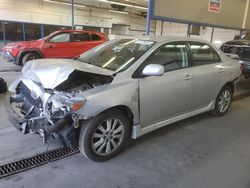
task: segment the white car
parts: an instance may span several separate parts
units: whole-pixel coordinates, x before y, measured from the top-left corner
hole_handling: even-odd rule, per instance
[[[19,116],[16,125],[24,133],[35,133],[41,135],[45,141],[51,138],[58,138],[65,147],[79,147],[82,153],[89,159],[96,161],[104,161],[114,156],[119,152],[130,137],[136,138],[164,126],[195,115],[209,111],[213,111],[218,116],[224,115],[228,111],[236,85],[241,75],[240,63],[229,58],[216,48],[207,42],[186,38],[162,38],[150,37],[138,39],[124,39],[111,41],[82,54],[77,61],[62,59],[45,59],[28,62],[23,69],[23,75],[11,85],[10,90],[16,93],[10,99],[10,105],[14,111],[13,117]]]

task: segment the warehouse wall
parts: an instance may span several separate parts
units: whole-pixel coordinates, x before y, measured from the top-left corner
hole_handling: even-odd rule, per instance
[[[157,21],[156,24],[156,35],[161,36],[170,36],[187,37],[188,26],[187,24],[183,24],[177,23],[167,22]],[[213,43],[218,47],[223,43],[234,38],[235,35],[239,35],[240,32],[238,30],[234,30],[224,29],[215,28],[214,31],[213,39]],[[191,35],[192,38],[195,38],[205,40],[210,42],[211,39],[212,29],[211,27],[201,27],[200,34],[201,35]],[[163,22],[163,27],[162,25]]]
[[[50,3],[44,2],[40,0],[0,0],[0,20],[14,21],[47,24],[71,26],[71,6]],[[110,38],[117,38],[125,36],[123,35],[129,36],[133,35],[138,36],[143,36],[146,25],[146,20],[145,18],[133,15],[128,15],[111,12],[107,10],[99,9],[95,8],[91,10],[91,12],[89,8],[75,8],[75,25],[85,25],[89,26],[106,28],[110,28]],[[159,37],[160,35],[167,36],[175,36],[186,37],[187,33],[188,25],[186,24],[173,23],[167,22],[163,22],[163,27],[161,21],[151,21],[151,35],[154,35],[155,32]],[[215,29],[213,42],[218,46],[225,41],[233,39],[235,35],[239,34],[239,31],[220,29]],[[191,37],[203,39],[209,41],[212,33],[212,28],[207,27],[203,29],[202,28],[199,36],[192,35]],[[113,24],[119,25],[124,29],[118,29],[114,27],[113,30],[111,29]]]
[[[40,0],[0,0],[0,19],[2,20],[15,21],[37,23],[52,24],[70,26],[71,24],[71,7],[66,5],[54,4],[55,3],[44,2]],[[97,27],[112,28],[112,24],[130,24],[130,29],[135,30],[130,32],[134,34],[141,35],[144,33],[146,23],[145,18],[137,16],[133,16],[111,12],[107,10],[99,9],[94,8],[94,9],[85,8],[81,8],[75,7],[75,25],[85,25]],[[154,30],[153,26],[150,30]],[[126,34],[130,34],[129,30]],[[155,24],[151,24],[152,26]]]

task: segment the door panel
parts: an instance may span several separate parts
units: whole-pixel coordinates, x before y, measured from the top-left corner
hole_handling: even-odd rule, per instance
[[[140,103],[140,110],[141,126],[148,126],[153,124],[184,113],[188,111],[191,106],[192,90],[191,83],[192,85],[192,80],[190,76],[190,68],[188,68],[188,59],[187,46],[185,42],[170,42],[162,46],[153,53],[143,64],[138,70],[142,71],[144,67],[150,64],[158,64],[164,66],[165,74],[161,76],[152,76],[139,79]]]
[[[71,44],[68,42],[63,42],[61,43],[45,43],[43,47],[43,51],[46,58],[70,58],[72,57],[71,53],[72,54]]]
[[[210,65],[206,65],[197,67],[193,67],[193,68],[190,74],[192,75],[193,79],[192,78],[193,94],[192,105],[192,109],[197,109],[208,105],[211,101],[215,100],[224,83],[224,73],[221,71],[224,67],[220,64],[212,64]]]
[[[143,127],[148,126],[153,124],[184,113],[190,110],[191,101],[193,92],[191,85],[193,80],[185,78],[189,75],[189,69],[182,69],[184,70],[179,70],[165,73],[163,76],[155,77],[149,77],[139,80],[140,98],[140,114],[141,124]]]
[[[72,51],[70,41],[70,33],[66,33],[68,32],[64,33],[60,33],[55,35],[45,42],[43,46],[43,51],[46,58],[68,58],[72,57],[71,55]]]
[[[190,48],[192,63],[192,69],[191,74],[193,78],[192,83],[194,92],[192,102],[192,109],[198,109],[206,106],[214,100],[215,100],[224,83],[224,67],[217,52],[209,45],[205,43],[197,42],[190,42]]]
[[[72,56],[74,56],[74,57],[79,55],[91,49],[100,44],[102,43],[99,41],[88,41],[84,42],[84,41],[82,42],[72,42],[73,44],[71,45],[72,51]]]

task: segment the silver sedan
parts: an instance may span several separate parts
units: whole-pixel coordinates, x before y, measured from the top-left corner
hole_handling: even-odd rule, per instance
[[[16,93],[10,97],[10,110],[14,124],[24,133],[37,133],[47,142],[51,139],[58,139],[65,147],[78,148],[89,160],[104,161],[116,155],[130,138],[136,139],[140,136],[167,125],[204,112],[213,111],[215,115],[222,116],[228,111],[236,85],[241,75],[240,66],[238,62],[228,58],[220,51],[210,44],[203,41],[185,38],[164,38],[151,37],[138,39],[123,39],[111,41],[82,54],[77,60],[51,59],[34,60],[27,63],[22,70],[22,76],[11,85],[9,90]]]

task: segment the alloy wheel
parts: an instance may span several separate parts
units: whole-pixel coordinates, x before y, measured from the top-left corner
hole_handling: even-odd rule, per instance
[[[109,118],[98,125],[94,132],[92,136],[92,148],[95,153],[102,156],[106,156],[109,155],[115,151],[121,144],[124,138],[124,134],[125,130],[124,125],[119,119],[115,118]]]
[[[225,90],[220,94],[218,104],[218,108],[221,113],[224,113],[229,108],[231,100],[231,94],[229,90]]]

